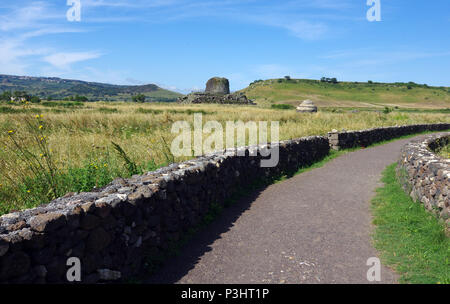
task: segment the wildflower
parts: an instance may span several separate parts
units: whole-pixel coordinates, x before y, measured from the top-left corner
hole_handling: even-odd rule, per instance
[[[15,132],[13,130],[9,130],[8,132],[9,134],[13,134]]]
[[[45,155],[41,153],[40,156],[41,157],[43,157]]]
[[[43,127],[41,124],[39,127],[40,131]]]
[[[37,115],[34,117],[38,119],[38,118],[41,116]]]

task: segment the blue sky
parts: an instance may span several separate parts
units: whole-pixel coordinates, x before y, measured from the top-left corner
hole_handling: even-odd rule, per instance
[[[30,0],[1,0],[0,5],[0,74],[58,77],[119,84],[137,84],[154,83],[166,88],[184,92],[203,88],[208,78],[215,76],[230,78],[232,90],[242,89],[256,79],[280,78],[288,74],[292,77],[318,79],[323,76],[352,81],[413,81],[430,85],[450,85],[450,0],[381,0],[381,22],[370,22],[365,18],[369,7],[365,0],[299,0],[293,1],[271,0],[81,0],[81,22],[69,22],[65,16],[69,7],[65,0],[34,1]]]

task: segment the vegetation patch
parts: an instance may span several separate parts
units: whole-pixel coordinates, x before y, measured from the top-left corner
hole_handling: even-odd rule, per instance
[[[271,107],[272,109],[276,109],[287,110],[294,109],[296,108],[292,105],[286,104],[272,104]]]
[[[72,108],[83,107],[85,103],[77,101],[70,102],[72,101],[59,101],[61,102],[54,101],[56,102],[49,101],[45,101],[47,102],[42,102],[41,105],[47,107],[57,107]]]
[[[383,262],[401,275],[400,283],[434,283],[450,284],[450,238],[446,236],[444,226],[432,215],[426,211],[422,204],[414,202],[403,190],[397,179],[395,171],[396,164],[391,164],[383,173],[384,186],[378,189],[376,197],[372,200],[372,207],[374,218],[373,222],[376,227],[373,237],[375,247],[380,251]]]
[[[438,155],[443,156],[441,157],[450,159],[450,144],[447,144],[447,145],[441,148],[437,151],[438,153]]]

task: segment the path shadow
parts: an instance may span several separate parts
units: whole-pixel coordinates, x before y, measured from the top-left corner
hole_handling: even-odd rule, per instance
[[[153,274],[142,279],[142,283],[151,284],[172,284],[176,283],[186,275],[190,270],[194,268],[204,254],[212,250],[210,246],[217,240],[221,238],[221,234],[229,231],[240,216],[249,209],[251,205],[268,186],[264,186],[250,192],[241,198],[237,199],[232,205],[224,209],[222,213],[215,218],[213,222],[203,228],[192,237],[186,245],[181,248],[180,253],[176,256],[167,258],[161,267]]]

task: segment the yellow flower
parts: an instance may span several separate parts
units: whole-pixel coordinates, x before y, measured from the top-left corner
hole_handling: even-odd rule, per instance
[[[40,124],[39,129],[42,129],[44,127],[41,125]]]
[[[45,156],[41,153],[40,156],[41,157]]]
[[[8,133],[11,134],[15,132],[13,130],[9,130]]]
[[[38,118],[41,116],[37,115],[34,117],[38,119]]]

